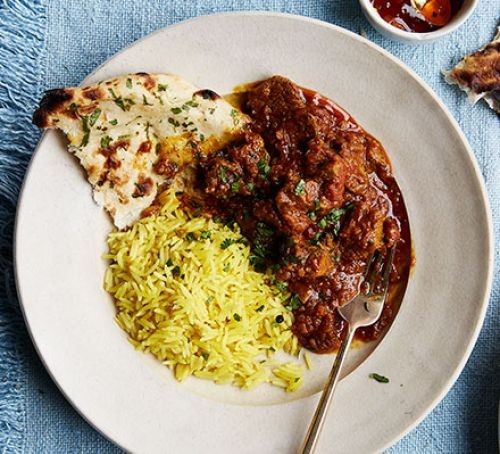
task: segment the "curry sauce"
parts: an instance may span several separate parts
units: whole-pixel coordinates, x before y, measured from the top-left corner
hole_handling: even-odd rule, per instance
[[[392,173],[390,162],[380,142],[363,130],[349,114],[330,100],[315,92],[298,86],[284,77],[276,76],[251,86],[233,100],[251,119],[241,139],[208,156],[200,156],[197,172],[197,183],[201,196],[185,198],[186,205],[218,217],[227,222],[236,222],[252,247],[251,261],[258,271],[273,271],[275,286],[293,293],[288,308],[294,313],[293,331],[303,346],[319,353],[327,353],[337,350],[347,326],[335,309],[351,300],[358,292],[369,257],[377,250],[384,257],[389,248],[396,244],[396,255],[391,273],[392,297],[388,300],[380,320],[372,326],[358,330],[357,337],[363,340],[377,339],[390,324],[395,314],[394,302],[405,289],[411,262],[411,243],[408,217],[401,193]]]

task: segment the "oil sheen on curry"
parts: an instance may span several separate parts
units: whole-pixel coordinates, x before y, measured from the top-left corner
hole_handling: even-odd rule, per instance
[[[251,260],[257,271],[269,272],[278,288],[289,290],[293,295],[288,307],[294,314],[293,331],[303,346],[321,354],[337,351],[347,326],[336,311],[337,307],[349,302],[357,293],[370,255],[377,250],[383,257],[391,246],[397,245],[391,277],[390,297],[378,322],[357,332],[358,339],[365,341],[374,340],[381,336],[392,321],[406,286],[411,262],[411,243],[408,219],[401,193],[392,173],[390,162],[380,142],[361,128],[350,115],[334,103],[317,93],[300,87],[284,77],[277,76],[248,86],[246,90],[228,98],[252,119],[245,128],[242,137],[209,156],[200,153],[194,165],[195,191],[181,197],[187,209],[215,217],[230,225],[237,223],[252,247]]]

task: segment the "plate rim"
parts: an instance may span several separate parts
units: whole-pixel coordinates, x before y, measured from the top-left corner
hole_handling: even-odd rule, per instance
[[[319,19],[290,13],[270,11],[236,10],[238,11],[220,12],[197,16],[173,23],[149,33],[130,43],[116,52],[95,68],[86,76],[78,86],[82,86],[98,71],[130,48],[151,37],[177,27],[214,17],[233,16],[237,17],[256,16],[286,18],[311,24],[333,30],[359,42],[387,58],[416,80],[432,99],[436,102],[464,146],[469,163],[472,167],[482,203],[482,207],[485,213],[487,236],[484,240],[488,252],[486,273],[481,304],[476,323],[459,362],[454,370],[440,387],[441,389],[417,418],[402,431],[393,436],[380,450],[383,451],[394,445],[423,421],[446,396],[461,374],[476,344],[486,316],[492,289],[494,265],[494,242],[492,213],[487,190],[476,156],[466,137],[455,118],[438,95],[417,73],[398,58],[377,44],[362,36],[341,26]],[[40,350],[30,326],[23,301],[19,277],[17,252],[18,248],[18,227],[19,215],[22,209],[24,193],[29,175],[32,170],[34,160],[48,131],[44,131],[34,149],[26,170],[19,192],[15,215],[13,242],[13,265],[16,291],[24,322],[32,343],[39,358],[49,376],[63,396],[83,419],[96,431],[121,449],[127,451],[126,447],[121,445],[112,435],[104,432],[81,410],[65,391],[63,384],[59,382],[48,366]],[[411,282],[412,272],[409,279]]]

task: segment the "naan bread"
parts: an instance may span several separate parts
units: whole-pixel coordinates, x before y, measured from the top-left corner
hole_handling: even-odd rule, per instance
[[[110,213],[116,226],[121,229],[132,225],[153,202],[160,188],[172,182],[182,169],[188,167],[195,157],[211,153],[243,135],[248,118],[211,90],[201,90],[190,83],[175,75],[139,73],[120,77],[82,88],[68,88],[51,90],[46,93],[33,117],[34,124],[42,128],[59,128],[65,133],[69,141],[69,151],[75,154],[86,171],[93,190],[93,198]]]
[[[465,57],[452,70],[444,72],[445,80],[451,84],[457,84],[460,88],[466,92],[471,103],[476,103],[479,99],[484,99],[493,110],[500,113],[500,26],[493,41],[484,46],[479,50]]]

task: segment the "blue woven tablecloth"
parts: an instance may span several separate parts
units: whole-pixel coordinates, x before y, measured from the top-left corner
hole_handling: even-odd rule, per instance
[[[481,104],[471,107],[463,93],[443,82],[440,71],[458,61],[462,55],[475,49],[492,38],[500,18],[500,2],[496,0],[481,0],[474,14],[458,32],[435,43],[416,47],[392,42],[379,36],[362,17],[357,0],[202,0],[190,2],[179,0],[134,1],[64,0],[0,0],[0,408],[0,452],[114,452],[119,450],[91,428],[64,399],[46,373],[32,346],[22,319],[14,287],[12,263],[12,238],[17,197],[27,164],[40,135],[30,122],[31,113],[44,90],[57,86],[77,84],[92,70],[124,46],[153,31],[186,18],[223,11],[246,10],[274,10],[313,17],[339,25],[358,33],[365,29],[369,38],[395,55],[412,68],[438,93],[460,124],[473,148],[485,179],[493,211],[496,239],[496,267],[493,291],[484,326],[468,364],[449,394],[419,426],[391,449],[391,453],[408,452],[497,453],[497,419],[500,384],[500,333],[499,329],[500,285],[499,261],[500,215],[500,117]]]

